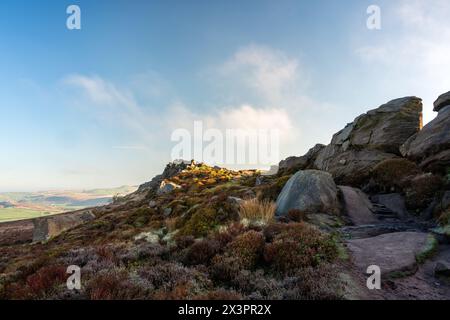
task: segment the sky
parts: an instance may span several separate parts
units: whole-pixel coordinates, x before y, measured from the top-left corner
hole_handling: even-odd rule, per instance
[[[171,157],[173,131],[180,128],[192,129],[194,121],[203,121],[206,126],[224,131],[229,128],[244,129],[276,128],[280,134],[279,158],[303,154],[316,143],[328,143],[332,135],[357,116],[394,98],[414,95],[423,98],[425,123],[434,118],[432,103],[440,94],[450,90],[450,23],[450,2],[445,0],[348,0],[344,1],[256,0],[231,1],[175,0],[154,1],[124,0],[69,1],[61,0],[5,0],[0,2],[0,125],[0,192],[57,189],[81,189],[141,184],[161,172]],[[66,27],[67,7],[74,4],[81,9],[81,30],[70,30]],[[380,7],[381,29],[367,29],[367,9],[371,4]]]

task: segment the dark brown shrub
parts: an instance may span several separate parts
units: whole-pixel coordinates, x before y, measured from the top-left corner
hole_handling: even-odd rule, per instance
[[[241,300],[243,299],[242,295],[237,292],[233,291],[234,290],[216,289],[218,290],[211,291],[205,294],[198,295],[194,297],[194,300]]]
[[[372,172],[372,176],[375,182],[381,186],[383,190],[389,191],[393,189],[396,190],[401,190],[404,186],[407,180],[420,173],[421,171],[415,163],[403,158],[396,158],[394,159],[388,159],[381,162],[375,166]]]
[[[260,233],[252,230],[238,236],[231,242],[227,246],[224,253],[221,255],[215,256],[212,261],[212,272],[216,279],[229,280],[234,278],[240,270],[246,269],[247,270],[253,269],[256,265],[261,256],[264,246],[264,236]]]
[[[336,245],[331,237],[322,233],[315,228],[305,223],[293,223],[287,225],[284,230],[279,233],[274,235],[273,242],[266,245],[264,252],[265,259],[275,271],[284,274],[289,274],[294,273],[299,269],[317,266],[322,262],[332,261],[337,255],[337,249]]]
[[[95,276],[88,282],[86,291],[91,300],[120,300],[143,299],[148,298],[149,294],[146,289],[139,286],[131,282],[126,271],[107,270],[108,272],[101,273]]]
[[[433,200],[439,191],[443,186],[443,181],[441,177],[430,173],[419,175],[410,180],[406,187],[406,204],[409,209],[417,210],[421,210],[426,208]]]
[[[185,264],[189,265],[193,265],[204,264],[206,265],[210,263],[211,259],[220,251],[221,247],[219,242],[215,240],[204,239],[193,244],[189,249],[186,255],[185,260]]]
[[[295,222],[299,222],[306,221],[306,214],[302,211],[298,209],[292,209],[288,211],[288,218],[293,221]]]

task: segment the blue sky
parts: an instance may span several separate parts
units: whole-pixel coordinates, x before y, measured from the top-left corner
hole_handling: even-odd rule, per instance
[[[450,28],[448,21],[450,6],[446,0],[346,1],[255,0],[233,1],[136,1],[97,0],[93,1],[44,1],[6,0],[0,2],[0,114],[0,144],[3,156],[0,160],[0,191],[10,191],[64,188],[90,188],[142,183],[161,171],[170,158],[172,129],[190,126],[194,120],[204,120],[218,128],[233,126],[282,127],[281,157],[302,154],[317,142],[328,143],[332,135],[359,114],[399,96],[416,95],[423,98],[425,122],[433,118],[432,103],[439,94],[450,90]],[[67,30],[66,7],[76,3],[81,9],[82,30]],[[382,30],[367,30],[367,6],[375,4],[381,8]]]

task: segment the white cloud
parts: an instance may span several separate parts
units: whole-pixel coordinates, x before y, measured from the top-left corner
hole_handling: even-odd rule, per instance
[[[111,146],[115,150],[126,152],[133,151],[146,151],[151,158],[151,162],[164,161],[170,157],[171,149],[175,144],[170,142],[172,130],[183,128],[192,130],[194,121],[203,120],[205,129],[212,128],[220,130],[224,133],[227,129],[255,130],[262,129],[268,130],[277,129],[280,139],[280,151],[279,160],[292,155],[299,155],[305,152],[317,142],[327,142],[332,134],[319,123],[324,117],[323,112],[333,107],[316,101],[305,94],[305,85],[308,79],[301,71],[298,59],[288,56],[280,51],[262,46],[251,45],[240,49],[229,59],[219,67],[217,76],[234,84],[238,83],[240,90],[254,92],[263,98],[258,103],[246,101],[245,97],[240,97],[239,101],[230,105],[216,102],[214,107],[206,111],[201,111],[186,105],[180,100],[174,103],[156,108],[149,107],[145,101],[140,100],[142,88],[152,88],[151,84],[142,84],[137,88],[120,86],[97,76],[73,75],[66,77],[64,83],[68,86],[80,90],[85,101],[79,101],[80,105],[89,106],[83,111],[94,114],[100,121],[111,121],[134,134],[134,140]],[[230,95],[235,92],[231,88]],[[156,88],[153,92],[160,93]]]
[[[355,54],[365,62],[378,66],[379,70],[383,70],[390,75],[390,79],[394,86],[413,92],[424,99],[424,120],[429,122],[435,115],[432,111],[432,103],[439,94],[450,90],[450,79],[448,75],[450,68],[450,25],[447,20],[450,15],[450,2],[446,0],[403,0],[390,2],[383,7],[384,21],[390,21],[383,28],[379,38],[366,37],[355,50]]]
[[[264,98],[268,104],[276,104],[294,89],[299,90],[299,83],[306,84],[306,78],[301,73],[299,61],[294,58],[286,56],[282,51],[272,49],[266,46],[250,45],[240,49],[227,61],[219,68],[220,74],[225,77],[231,77],[235,82],[240,82],[248,88],[253,90]]]

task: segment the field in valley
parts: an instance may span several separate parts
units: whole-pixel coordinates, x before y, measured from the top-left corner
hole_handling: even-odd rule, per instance
[[[28,192],[16,192],[0,193],[0,223],[3,222],[27,219],[60,213],[76,210],[89,207],[104,205],[110,203],[115,195],[122,196],[135,191],[137,187],[127,186],[115,188],[111,188],[75,191],[68,191],[64,190],[56,191]]]

